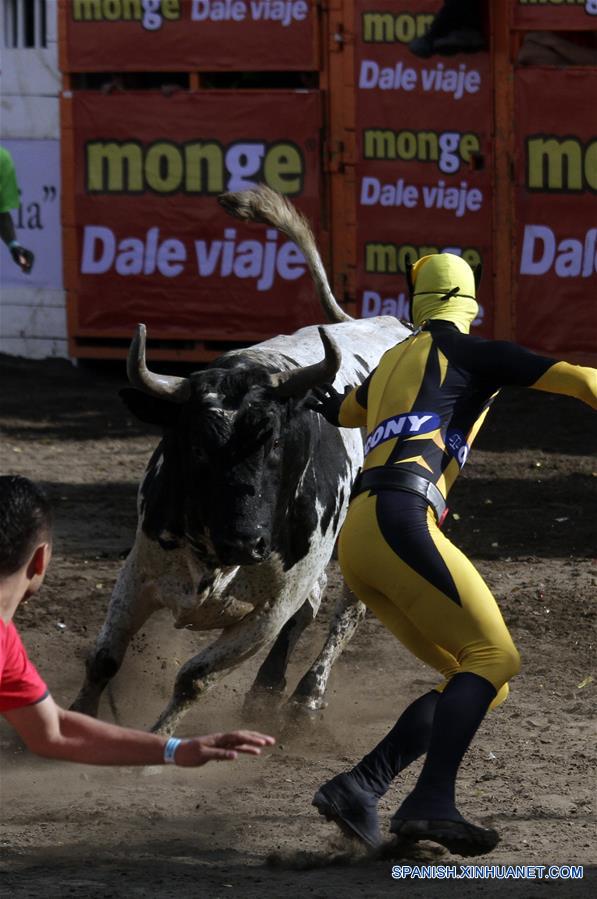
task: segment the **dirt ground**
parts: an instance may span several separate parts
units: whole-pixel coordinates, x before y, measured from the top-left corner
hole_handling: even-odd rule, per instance
[[[266,757],[197,769],[99,769],[44,761],[27,754],[5,723],[0,726],[2,827],[0,893],[13,897],[233,897],[451,897],[575,897],[596,895],[595,760],[595,661],[597,416],[576,400],[517,390],[500,396],[452,498],[447,532],[474,560],[496,594],[524,659],[507,704],[487,718],[466,758],[460,778],[459,803],[467,816],[501,831],[502,843],[481,863],[501,865],[584,865],[584,880],[392,880],[392,859],[369,857],[341,838],[309,805],[319,782],[350,765],[388,730],[408,702],[435,684],[434,674],[410,656],[369,616],[332,674],[326,710],[313,723],[272,720],[268,725],[280,742]],[[85,655],[102,622],[111,587],[135,532],[135,489],[158,435],[132,420],[116,396],[125,368],[74,368],[64,362],[33,363],[0,356],[2,473],[22,473],[44,484],[56,506],[57,538],[51,572],[41,595],[19,610],[16,624],[57,701],[68,706],[80,686]],[[136,639],[102,707],[101,716],[141,727],[151,726],[169,695],[177,667],[210,637],[173,630],[166,615],[153,618]],[[243,695],[259,663],[258,658],[214,689],[184,722],[183,735],[239,725]],[[303,637],[290,670],[291,689],[318,651],[340,586],[337,570],[318,622]],[[414,782],[419,768],[412,766],[383,802],[384,824]],[[427,846],[407,863],[459,864],[463,861]]]

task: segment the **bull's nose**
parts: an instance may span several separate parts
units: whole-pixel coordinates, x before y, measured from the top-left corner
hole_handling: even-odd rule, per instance
[[[228,564],[250,564],[259,562],[265,559],[269,552],[269,546],[268,542],[263,536],[253,538],[248,538],[222,541],[217,548],[218,555],[223,563]]]
[[[267,556],[269,549],[269,545],[264,537],[259,537],[255,542],[253,549],[253,554],[257,560],[263,560]]]

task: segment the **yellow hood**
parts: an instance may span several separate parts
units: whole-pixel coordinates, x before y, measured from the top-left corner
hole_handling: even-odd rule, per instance
[[[412,310],[413,324],[418,327],[426,321],[434,319],[440,319],[454,323],[462,333],[468,333],[472,322],[477,316],[479,309],[476,299],[475,277],[472,269],[468,263],[460,257],[449,253],[422,256],[412,267],[411,276],[413,287]],[[459,292],[450,295],[457,287]]]

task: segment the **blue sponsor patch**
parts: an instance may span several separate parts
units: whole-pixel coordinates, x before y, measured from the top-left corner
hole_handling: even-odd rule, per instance
[[[381,422],[367,437],[365,444],[365,456],[377,446],[391,439],[399,437],[407,437],[433,431],[440,427],[440,418],[438,414],[430,412],[413,413],[415,412],[396,415]]]
[[[461,469],[467,460],[470,448],[466,442],[466,438],[463,432],[457,429],[447,430],[445,443],[448,451],[457,461]]]

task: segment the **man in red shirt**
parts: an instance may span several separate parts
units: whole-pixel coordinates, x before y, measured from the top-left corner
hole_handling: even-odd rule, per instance
[[[29,659],[12,620],[20,602],[37,592],[41,586],[51,557],[52,533],[52,516],[50,506],[43,492],[27,478],[3,475],[0,479],[0,712],[12,725],[32,752],[41,756],[88,764],[109,765],[151,765],[171,763],[183,766],[200,766],[211,760],[233,760],[241,753],[259,755],[262,747],[271,746],[275,741],[273,737],[250,731],[235,731],[185,739],[167,738],[151,733],[121,727],[61,708],[54,701],[45,683]]]

